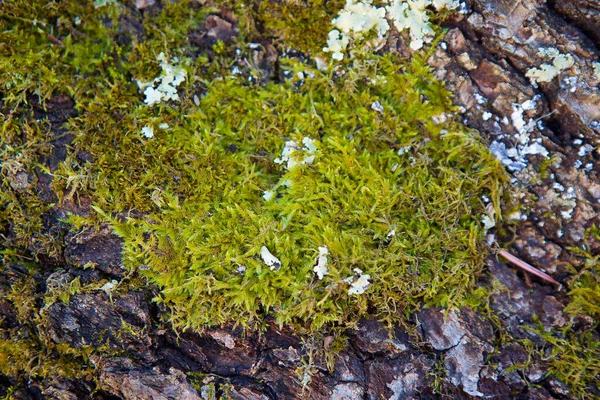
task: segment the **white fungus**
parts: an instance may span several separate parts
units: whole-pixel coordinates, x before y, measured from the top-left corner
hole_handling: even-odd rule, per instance
[[[141,131],[144,137],[145,137],[149,139],[154,137],[154,132],[152,127],[148,126],[144,126]]]
[[[328,261],[327,257],[329,253],[327,246],[323,246],[318,248],[319,253],[316,264],[313,269],[317,276],[319,280],[322,280],[324,276],[328,274],[329,270],[327,266],[328,265]]]
[[[148,105],[152,105],[164,101],[172,100],[177,101],[179,100],[179,96],[177,92],[177,87],[185,80],[186,72],[183,68],[174,66],[168,63],[165,55],[161,52],[156,59],[161,63],[162,74],[150,82],[145,82],[137,81],[138,86],[145,96],[144,102]]]
[[[264,263],[272,270],[278,271],[281,267],[281,263],[279,259],[272,254],[265,246],[262,246],[260,255]]]
[[[354,269],[355,275],[354,275],[343,280],[346,283],[350,283],[350,287],[348,291],[348,295],[356,295],[364,293],[371,284],[370,282],[371,278],[369,274],[363,274],[363,270],[356,268]]]

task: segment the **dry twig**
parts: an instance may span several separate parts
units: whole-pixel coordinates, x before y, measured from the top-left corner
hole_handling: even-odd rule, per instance
[[[516,257],[501,248],[498,252],[498,254],[507,260],[514,265],[522,269],[523,270],[535,275],[545,280],[560,286],[560,283],[553,279],[552,277],[536,268]]]

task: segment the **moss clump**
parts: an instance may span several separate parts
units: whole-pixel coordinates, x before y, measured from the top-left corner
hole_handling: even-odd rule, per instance
[[[195,10],[186,2],[166,3],[160,11],[141,16],[119,2],[96,8],[91,3],[51,2],[45,15],[28,8],[14,8],[4,19],[3,71],[10,71],[11,64],[23,66],[21,81],[11,76],[3,81],[5,104],[23,108],[28,93],[35,92],[43,99],[60,90],[73,96],[79,115],[64,126],[76,136],[72,151],[55,172],[53,185],[60,198],[91,197],[101,218],[109,219],[125,241],[125,262],[163,290],[158,300],[169,306],[175,327],[196,329],[233,320],[246,326],[259,324],[267,316],[313,330],[326,326],[350,326],[365,312],[387,321],[402,321],[423,304],[455,306],[474,298],[469,292],[483,263],[482,194],[497,202],[505,172],[474,134],[452,118],[436,125],[431,117],[456,112],[443,85],[434,80],[421,55],[407,61],[391,55],[377,56],[356,50],[351,61],[319,71],[312,62],[280,57],[279,66],[287,80],[262,86],[248,83],[249,70],[233,76],[230,56],[237,47],[244,59],[245,43],[234,43],[229,49],[220,42],[207,57],[188,45],[186,35],[201,23],[208,9]],[[160,52],[187,70],[187,79],[179,88],[181,101],[146,107],[135,81],[149,81],[161,73],[157,57]],[[275,162],[288,140],[301,145],[304,138],[312,139],[317,151],[296,150],[295,158],[314,157],[314,162],[288,169]],[[320,281],[313,272],[320,246],[328,248],[328,274]],[[293,19],[282,19],[274,29],[282,39],[300,38]],[[259,256],[264,245],[282,262],[279,270],[271,270]],[[360,269],[368,286],[363,294],[350,294],[356,269]],[[323,47],[325,36],[297,46],[306,49]],[[91,153],[93,164],[75,157],[81,150]],[[54,66],[47,75],[34,73],[41,64]],[[154,128],[154,138],[145,138],[141,132],[145,126]],[[127,18],[139,18],[141,28],[132,30]],[[286,13],[287,3],[267,10]],[[75,225],[98,221],[73,217]],[[252,18],[258,18],[265,9],[257,8]],[[273,192],[270,201],[263,197],[265,191]],[[318,15],[330,21],[330,11]],[[48,42],[49,33],[59,41]]]
[[[523,342],[531,353],[537,353],[540,358],[549,363],[548,373],[567,385],[575,397],[579,399],[598,399],[598,376],[600,376],[600,341],[594,331],[597,327],[597,321],[594,326],[583,331],[575,331],[571,324],[547,333],[541,324],[531,331],[539,336],[543,341],[543,346],[535,345],[529,341]]]
[[[240,17],[240,29],[244,39],[250,42],[265,39],[273,40],[277,44],[285,48],[290,48],[301,51],[307,54],[313,54],[320,51],[324,45],[325,40],[329,31],[331,21],[344,6],[345,0],[319,0],[297,1],[293,0],[275,1],[267,1],[255,0],[244,2],[232,0],[218,0],[214,2],[232,9],[234,13]]]
[[[572,251],[584,257],[586,261],[583,266],[579,271],[573,271],[574,276],[569,283],[569,295],[571,301],[565,310],[573,315],[584,314],[593,317],[597,322],[600,317],[600,271],[599,262],[600,256],[592,254],[589,249],[591,249],[590,239],[595,240],[600,240],[600,227],[593,226],[586,231],[584,241],[585,245],[581,248],[573,248]]]
[[[577,269],[573,267],[571,272],[572,276],[566,284],[570,301],[564,310],[569,322],[562,327],[547,331],[538,320],[535,328],[527,328],[542,340],[534,342],[527,340],[523,341],[530,353],[535,354],[549,364],[548,374],[557,378],[569,387],[575,399],[598,399],[599,390],[598,379],[600,375],[600,339],[598,332],[600,313],[600,272],[598,266],[598,260],[600,256],[592,254],[589,249],[593,248],[589,240],[600,240],[600,228],[593,226],[585,232],[584,245],[580,248],[569,248],[570,252],[582,257],[585,261],[582,266]]]
[[[326,324],[350,324],[367,311],[390,322],[416,310],[419,304],[450,305],[463,302],[482,264],[481,195],[497,197],[503,171],[474,135],[455,122],[437,125],[430,118],[453,110],[444,89],[432,79],[418,57],[401,73],[393,56],[357,60],[340,76],[288,60],[288,69],[302,72],[305,77],[263,87],[247,85],[242,79],[230,77],[205,83],[207,92],[197,109],[182,118],[167,109],[172,128],[148,141],[139,140],[137,161],[127,161],[134,168],[144,167],[143,176],[153,176],[137,194],[154,202],[157,208],[143,217],[112,221],[117,232],[125,239],[125,261],[131,269],[144,264],[143,273],[164,290],[159,300],[170,306],[175,326],[196,329],[233,320],[248,326],[272,314],[279,323],[308,322],[314,330]],[[288,169],[274,162],[289,139],[299,145],[306,136],[314,140],[317,148],[313,165],[301,165]],[[350,295],[345,279],[353,276],[356,268],[371,276],[372,284],[363,295]],[[320,246],[329,248],[329,274],[319,281],[313,272]],[[264,245],[282,262],[280,270],[271,270],[258,255]],[[130,141],[125,134],[112,138],[120,150]],[[118,182],[108,181],[112,196],[119,196]],[[371,109],[375,101],[383,105],[383,113]],[[274,199],[264,200],[265,190],[274,192]],[[297,149],[298,159],[310,156]],[[104,212],[121,211],[102,207]],[[110,174],[110,165],[101,173]]]

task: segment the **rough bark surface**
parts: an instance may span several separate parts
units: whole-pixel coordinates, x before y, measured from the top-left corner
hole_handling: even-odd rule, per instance
[[[72,296],[68,303],[56,303],[48,309],[48,334],[55,343],[67,343],[76,348],[86,345],[108,345],[116,356],[93,360],[100,373],[100,391],[90,382],[52,379],[31,383],[14,398],[209,399],[225,396],[235,399],[327,399],[494,398],[547,399],[572,397],[565,383],[547,375],[548,365],[543,359],[528,359],[529,353],[516,339],[541,340],[526,327],[534,327],[538,319],[546,330],[565,326],[566,293],[537,280],[531,282],[490,254],[487,265],[491,281],[500,288],[492,298],[493,322],[467,308],[456,310],[425,309],[413,318],[419,334],[412,337],[399,326],[390,332],[376,321],[366,319],[350,334],[349,346],[335,357],[333,373],[319,357],[306,366],[306,345],[292,332],[270,325],[264,333],[246,332],[230,327],[209,329],[202,334],[186,333],[177,336],[164,321],[166,311],[150,301],[156,294],[152,289],[120,294],[105,290]],[[584,260],[563,250],[581,244],[586,229],[599,222],[600,194],[596,148],[600,145],[600,77],[595,74],[591,63],[600,60],[600,3],[596,0],[555,0],[547,4],[540,0],[473,0],[468,2],[468,12],[448,23],[448,32],[429,60],[439,79],[444,80],[462,108],[466,124],[480,131],[496,152],[506,156],[505,164],[512,175],[516,194],[533,212],[516,224],[511,250],[521,258],[542,268],[560,282],[570,274],[562,265],[581,265]],[[59,270],[39,280],[41,290],[49,290],[78,277],[87,284],[104,278],[122,279],[126,273],[121,265],[121,242],[105,227],[64,236],[64,260],[53,261]],[[575,63],[550,82],[533,83],[525,74],[545,62],[538,49],[551,47],[572,56]],[[214,14],[192,39],[205,46],[233,35],[233,24]],[[60,238],[66,231],[59,221],[68,212],[87,213],[84,198],[77,206],[58,206],[48,214],[48,230]],[[507,149],[539,143],[553,159],[541,180],[529,161],[540,161],[545,156],[524,151],[507,157]],[[58,124],[75,115],[72,102],[59,96],[50,100],[48,119]],[[15,309],[7,302],[1,302],[1,326],[15,324]],[[54,142],[54,163],[64,159],[65,145],[74,138],[66,136]],[[23,271],[17,264],[0,275],[0,285],[6,285]],[[39,178],[39,194],[52,200],[55,193]],[[188,380],[190,372],[204,376],[195,389]],[[517,124],[519,114],[529,126],[525,139]],[[135,1],[140,9],[154,7],[155,1]],[[27,177],[15,177],[15,185],[27,185]],[[500,333],[514,339],[499,345]],[[443,370],[445,379],[435,382],[436,371]],[[266,58],[275,57],[272,46],[265,50]],[[600,248],[600,243],[590,241],[593,252]],[[597,385],[590,393],[600,394]],[[528,363],[525,370],[516,367]]]

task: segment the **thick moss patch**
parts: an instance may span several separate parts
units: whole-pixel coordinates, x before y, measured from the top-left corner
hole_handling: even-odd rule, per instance
[[[258,327],[268,318],[294,325],[298,332],[352,326],[360,317],[370,315],[388,322],[403,323],[424,304],[446,306],[476,305],[489,294],[483,286],[473,290],[485,253],[481,220],[485,212],[484,195],[497,207],[505,173],[473,133],[445,113],[456,113],[442,84],[434,80],[421,54],[409,60],[354,51],[354,59],[319,70],[312,58],[330,59],[321,53],[332,20],[344,1],[216,2],[227,5],[238,17],[239,39],[207,49],[194,47],[188,36],[197,32],[207,16],[220,10],[194,1],[161,2],[161,6],[139,12],[130,1],[5,1],[0,19],[0,261],[5,272],[17,263],[29,268],[6,284],[0,298],[15,309],[15,322],[0,328],[0,373],[12,376],[84,376],[92,370],[89,355],[107,349],[75,349],[51,341],[44,332],[44,309],[57,300],[68,302],[73,291],[99,290],[101,281],[80,289],[78,279],[45,298],[38,288],[61,260],[61,232],[45,213],[56,205],[92,201],[97,212],[86,218],[71,216],[72,229],[109,220],[125,242],[124,263],[162,289],[158,298],[171,310],[171,320],[176,327],[198,329],[228,322]],[[552,361],[554,374],[573,385],[576,393],[585,397],[585,386],[598,375],[598,341],[567,326],[562,333],[540,335],[553,349],[530,347]],[[180,100],[147,107],[136,81],[150,81],[161,74],[159,54],[187,71],[186,80],[177,88]],[[586,253],[589,262],[571,285],[569,313],[590,315],[597,326],[599,284],[596,258]],[[45,117],[44,106],[56,95],[73,99],[79,115],[63,125]],[[314,161],[289,169],[275,162],[289,140],[296,143],[298,161],[314,156]],[[314,271],[320,248],[327,247],[327,273],[321,281]],[[263,245],[282,263],[272,271],[260,256]],[[280,57],[270,66],[260,51],[271,44]],[[359,277],[355,269],[361,269],[364,286],[350,293]],[[56,142],[74,134],[74,142],[63,141],[59,158]],[[302,149],[304,137],[312,140],[316,150]],[[144,137],[142,128],[153,128],[153,138]],[[47,187],[50,178],[57,197]]]
[[[5,58],[20,66],[21,81],[13,76],[5,81],[5,101],[18,107],[32,91],[45,98],[59,90],[73,95],[80,116],[69,121],[65,127],[76,136],[75,147],[54,175],[54,189],[63,198],[91,197],[102,218],[108,218],[125,241],[125,264],[139,271],[163,290],[158,300],[171,307],[174,326],[197,329],[230,321],[253,326],[271,315],[280,323],[293,323],[314,329],[332,325],[349,326],[367,313],[388,321],[401,321],[423,304],[463,305],[483,264],[482,195],[497,201],[505,173],[480,142],[478,136],[444,113],[455,113],[443,84],[434,80],[420,55],[410,60],[357,52],[349,63],[319,71],[312,62],[280,57],[277,66],[288,79],[265,85],[254,84],[252,65],[241,63],[254,48],[240,41],[228,48],[220,43],[206,55],[189,46],[185,36],[200,24],[208,9],[196,10],[183,3],[170,4],[141,18],[142,25],[130,22],[136,12],[117,3],[99,7],[63,3],[47,6],[59,19],[17,15],[22,9],[7,17],[13,27],[4,34],[12,48]],[[160,75],[158,56],[162,51],[170,63],[186,68],[187,77],[179,89],[180,101],[147,106],[135,81],[148,81]],[[301,147],[304,138],[312,139],[317,151],[296,150],[295,158],[314,156],[314,162],[291,168],[275,162],[289,140]],[[321,281],[314,272],[319,247],[328,247],[328,273]],[[259,255],[263,246],[281,261],[281,269],[272,270]],[[362,273],[367,288],[361,295],[349,290]],[[91,154],[93,164],[75,157],[83,150]],[[54,65],[46,74],[39,74],[36,65]],[[154,129],[152,139],[142,135],[143,127]],[[281,30],[284,39],[295,30]],[[72,223],[92,222],[73,217]]]
[[[307,65],[292,63],[289,68],[303,70],[304,78],[264,87],[246,85],[242,79],[230,77],[210,82],[198,108],[186,116],[170,120],[170,128],[150,140],[140,140],[134,149],[141,154],[133,166],[143,167],[141,192],[158,207],[142,218],[129,218],[126,224],[113,220],[116,230],[125,238],[127,263],[132,269],[142,264],[145,275],[164,290],[160,299],[172,308],[175,326],[196,328],[233,321],[247,325],[273,314],[279,323],[306,322],[316,329],[327,323],[351,324],[367,311],[388,321],[400,319],[424,302],[439,305],[461,304],[483,264],[481,216],[484,211],[481,195],[496,196],[503,177],[502,170],[473,134],[454,122],[436,125],[431,118],[452,109],[444,91],[420,67],[418,59],[402,73],[392,56],[359,61],[341,76],[319,71]],[[305,137],[315,140],[315,162],[290,168],[275,163],[288,140],[300,145]],[[373,281],[364,294],[349,295],[349,279],[357,267]],[[329,248],[329,274],[319,281],[313,271],[321,245]],[[259,256],[264,245],[282,262],[280,270],[271,270]],[[300,160],[311,155],[301,148],[293,154]],[[383,113],[371,108],[376,101],[383,105]],[[272,191],[273,198],[265,201],[264,191]],[[120,192],[116,182],[110,192]]]

